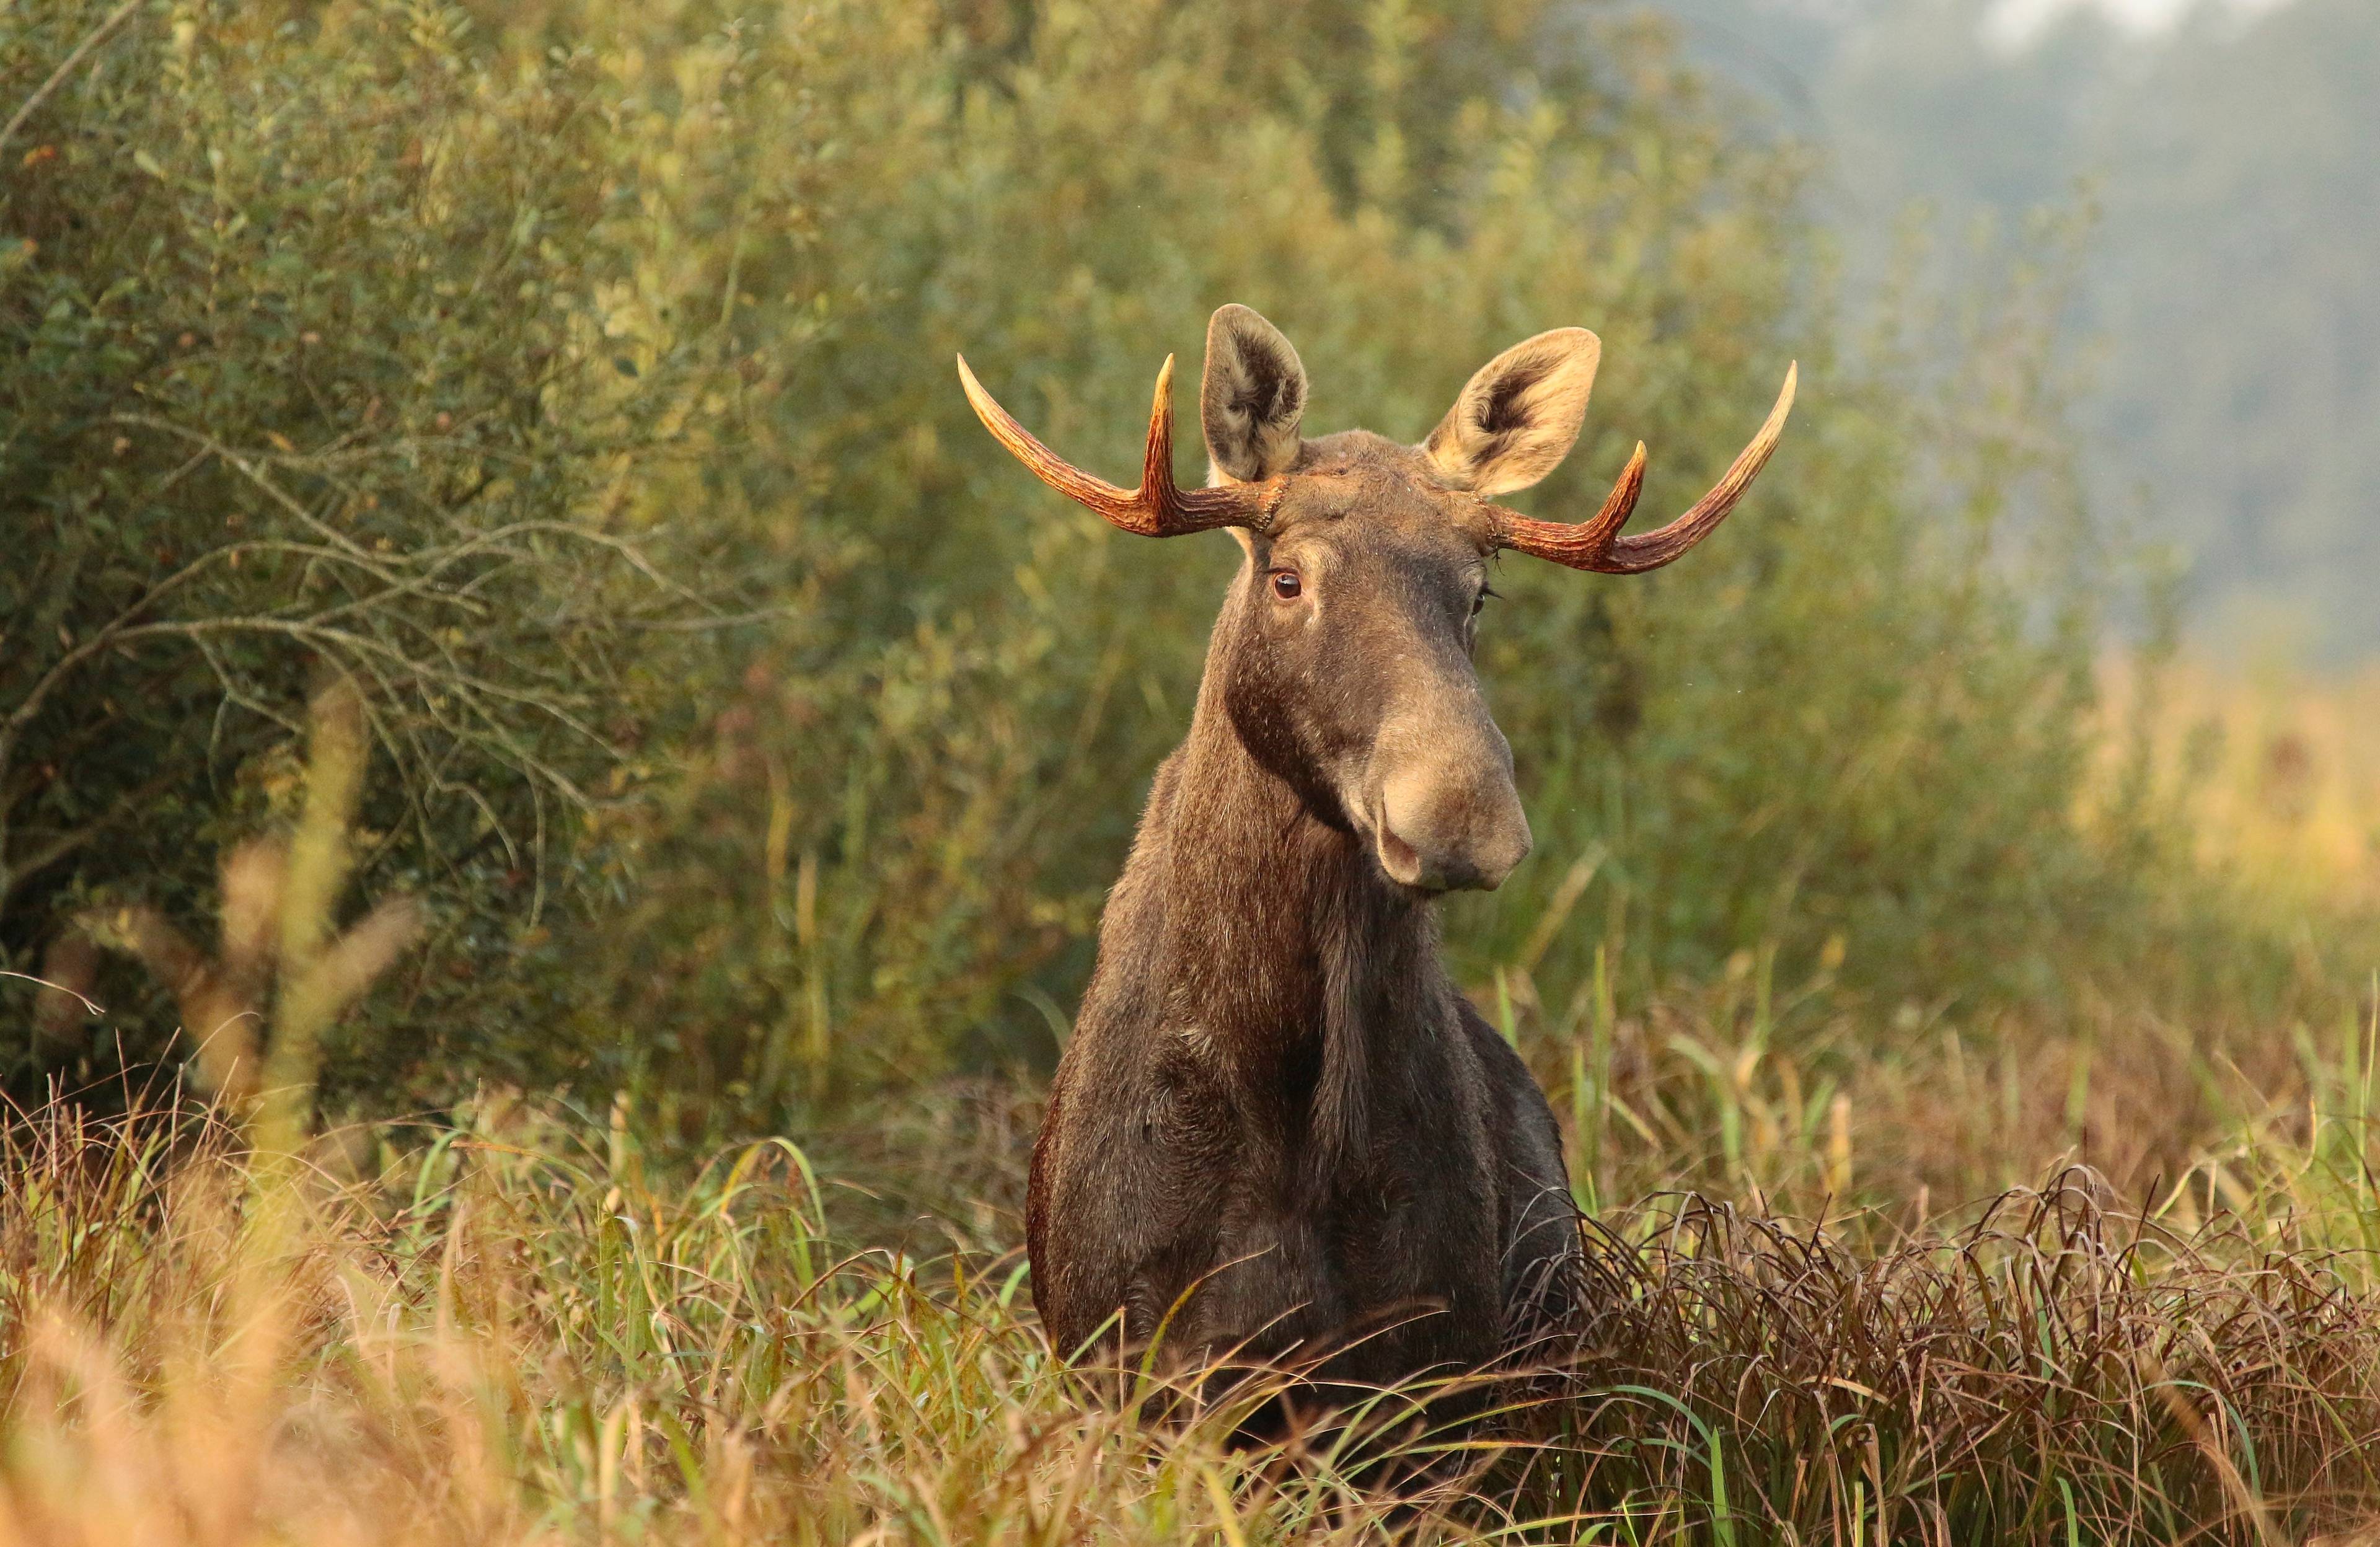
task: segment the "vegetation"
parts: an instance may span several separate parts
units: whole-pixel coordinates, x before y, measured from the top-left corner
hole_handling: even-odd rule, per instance
[[[1588,995],[1597,949],[1629,994],[1711,978],[1740,952],[1919,1013],[2068,1012],[2151,957],[2159,1004],[2267,1016],[2322,1007],[2343,969],[2221,920],[2164,813],[2128,797],[2077,822],[2095,738],[2092,668],[2112,569],[2074,508],[2046,360],[2055,276],[2011,277],[1986,332],[1912,306],[1847,359],[1794,237],[1795,160],[1736,134],[1644,29],[1498,11],[1120,6],[946,13],[923,5],[789,10],[764,25],[685,7],[567,7],[505,18],[431,6],[134,13],[62,73],[113,13],[68,6],[12,21],[9,79],[58,85],[24,121],[9,189],[9,498],[40,558],[9,598],[6,950],[22,971],[94,908],[152,907],[200,934],[216,851],[285,817],[298,708],[325,670],[362,683],[380,766],[364,875],[422,896],[431,934],[394,995],[337,1041],[328,1090],[358,1110],[453,1098],[479,1073],[602,1094],[634,1082],[690,1135],[747,1132],[935,1071],[1047,1065],[1148,770],[1180,731],[1225,550],[1132,543],[1061,507],[993,455],[948,378],[959,346],[1021,410],[1094,464],[1128,462],[1154,365],[1226,297],[1258,304],[1296,335],[1319,391],[1312,418],[1419,433],[1488,352],[1546,324],[1586,319],[1607,336],[1601,412],[1539,507],[1584,509],[1637,435],[1655,446],[1652,504],[1682,507],[1755,420],[1784,359],[1803,356],[1813,391],[1756,511],[1692,570],[1622,586],[1512,570],[1483,664],[1519,757],[1542,860],[1500,897],[1456,910],[1456,949],[1484,985],[1565,898],[1512,993],[1558,1022]],[[166,1055],[173,1018],[160,998],[121,1043],[72,1029],[18,1063],[20,1093]],[[2008,530],[2013,507],[2058,513],[2030,540]],[[1120,102],[1109,61],[1154,61]]]
[[[2238,1088],[2218,1128],[2143,1212],[2118,1207],[2091,1173],[1937,1218],[1829,1207],[1860,1156],[1838,1125],[1747,1146],[1741,1174],[1799,1217],[1676,1199],[1605,1212],[1589,1238],[1597,1317],[1581,1361],[1513,1399],[1503,1429],[1462,1439],[1464,1472],[1419,1500],[1364,1493],[1343,1450],[1249,1451],[1226,1443],[1234,1406],[1163,1426],[1132,1404],[1090,1407],[1025,1311],[1012,1213],[959,1208],[856,1236],[838,1229],[828,1152],[767,1139],[683,1166],[650,1153],[627,1102],[593,1120],[491,1091],[438,1124],[327,1134],[302,1172],[187,1112],[138,1112],[103,1124],[63,1104],[24,1116],[7,1131],[0,1266],[10,1419],[0,1457],[0,1529],[24,1541],[664,1541],[1372,1540],[1390,1520],[1427,1541],[2294,1541],[2366,1524],[2380,1498],[2380,1286],[2373,1283],[2372,1028],[2348,1028],[2335,1047],[2304,1049],[2305,1105]],[[1014,1196],[1021,1112],[985,1099],[953,1132],[954,1107],[868,1125],[914,1188]],[[1773,1115],[1756,1092],[1677,1084],[1681,1120],[1753,1133]],[[1969,1186],[1988,1175],[1998,1137],[1976,1124],[1961,1161]],[[995,1175],[963,1169],[968,1152],[994,1155]]]
[[[2380,1005],[2325,1048],[2304,1041],[2281,1099],[2194,1065],[2226,1103],[2203,1142],[2134,1209],[2087,1168],[1944,1215],[1844,1206],[1860,1190],[1849,1096],[1779,1105],[1758,1039],[1727,1049],[1729,1017],[1676,1030],[1634,1078],[1616,1079],[1610,1026],[1574,1044],[1572,1124],[1585,1189],[1630,1188],[1691,1163],[1682,1134],[1720,1132],[1725,1173],[1754,1211],[1678,1195],[1600,1212],[1587,1233],[1591,1318],[1575,1350],[1509,1395],[1495,1427],[1419,1441],[1442,1468],[1432,1487],[1384,1499],[1342,1435],[1248,1448],[1231,1431],[1262,1389],[1166,1420],[1147,1402],[1099,1402],[1099,1376],[1064,1369],[1023,1306],[1014,1203],[1030,1105],[997,1095],[868,1114],[850,1130],[899,1158],[853,1229],[832,1229],[829,1175],[867,1175],[868,1157],[768,1139],[697,1160],[650,1153],[625,1093],[601,1123],[486,1090],[443,1119],[307,1134],[303,1054],[322,1020],[386,964],[369,922],[336,941],[322,929],[343,880],[361,735],[352,690],[320,697],[282,884],[224,903],[282,943],[272,1068],[259,1106],[143,1102],[106,1122],[59,1101],[0,1129],[0,1375],[9,1394],[0,1462],[0,1529],[27,1541],[945,1541],[1366,1540],[1390,1527],[1426,1541],[2151,1540],[2270,1541],[2366,1524],[2380,1503],[2380,1199],[2371,1181]],[[1947,1128],[1950,1183],[1970,1196],[2010,1151],[1989,1118]],[[2082,1071],[2067,1090],[2068,1119],[2088,1125],[2109,1095]],[[1147,1395],[1164,1386],[1145,1366],[1117,1376]],[[1646,1142],[1614,1142],[1615,1112]]]
[[[106,5],[61,1],[1,16],[0,347],[0,503],[29,564],[0,566],[0,965],[11,1061],[0,1188],[0,1533],[38,1541],[1355,1538],[1396,1517],[1423,1535],[1648,1541],[2258,1539],[2348,1529],[2380,1510],[2380,1207],[2372,1195],[2374,790],[2344,699],[2244,698],[2175,670],[2169,633],[2107,671],[2110,612],[2171,615],[2085,518],[2049,344],[2065,292],[2053,249],[1976,293],[1906,286],[1871,329],[1843,318],[1800,220],[1803,162],[1744,131],[1645,24],[1617,12],[1456,3],[937,4]],[[1008,404],[1096,469],[1131,464],[1154,371],[1226,298],[1256,304],[1292,332],[1317,384],[1311,421],[1418,435],[1490,352],[1542,326],[1586,323],[1608,346],[1588,437],[1531,508],[1578,512],[1643,436],[1658,507],[1706,488],[1799,357],[1803,407],[1751,504],[1688,565],[1630,583],[1512,566],[1482,635],[1483,675],[1516,751],[1539,853],[1504,890],[1447,909],[1458,973],[1553,1096],[1595,1233],[1597,1334],[1428,1499],[1364,1499],[1339,1458],[1232,1450],[1225,1410],[1180,1428],[1083,1401],[1038,1334],[1016,1254],[1025,1143],[1147,775],[1183,726],[1227,547],[1137,543],[1039,490],[980,435],[948,370],[960,347]]]
[[[308,693],[326,671],[364,682],[374,746],[397,773],[370,815],[370,871],[441,895],[440,977],[485,974],[539,919],[568,836],[641,732],[622,679],[655,659],[642,642],[653,622],[686,623],[686,585],[656,570],[671,534],[620,509],[626,469],[679,442],[701,372],[667,349],[645,349],[608,293],[633,283],[633,246],[616,238],[604,196],[624,147],[589,104],[594,62],[571,55],[518,70],[460,48],[466,18],[435,9],[324,15],[304,45],[267,15],[114,14],[66,6],[15,12],[0,47],[19,96],[56,86],[7,145],[3,466],[21,559],[0,571],[0,940],[25,964],[76,910],[139,899],[191,917],[220,847],[273,820],[294,790],[291,749]],[[33,1078],[58,1063],[95,1075],[79,1037],[34,1054]],[[132,1057],[152,1061],[171,1023],[133,1021]],[[408,995],[425,1012],[457,997],[422,978]],[[505,1008],[483,993],[469,1001],[493,1029]]]

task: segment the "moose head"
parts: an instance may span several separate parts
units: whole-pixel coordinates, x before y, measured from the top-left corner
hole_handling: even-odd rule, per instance
[[[1246,554],[1216,627],[1209,667],[1241,741],[1324,822],[1358,836],[1390,882],[1417,893],[1499,886],[1531,847],[1507,742],[1489,714],[1472,663],[1493,555],[1507,549],[1589,572],[1634,575],[1670,563],[1718,528],[1775,450],[1796,392],[1792,369],[1766,423],[1713,490],[1678,520],[1639,536],[1622,532],[1641,491],[1646,457],[1641,442],[1597,515],[1574,525],[1529,518],[1494,501],[1536,483],[1559,464],[1578,437],[1601,353],[1597,335],[1581,327],[1544,332],[1504,351],[1474,374],[1439,425],[1416,446],[1357,429],[1310,439],[1300,433],[1308,380],[1290,341],[1250,308],[1226,304],[1210,320],[1201,395],[1201,421],[1211,461],[1207,488],[1178,488],[1172,468],[1172,358],[1159,372],[1140,485],[1126,491],[1083,471],[1049,450],[992,399],[961,357],[957,365],[968,399],[990,432],[1042,481],[1125,530],[1156,538],[1229,528]]]

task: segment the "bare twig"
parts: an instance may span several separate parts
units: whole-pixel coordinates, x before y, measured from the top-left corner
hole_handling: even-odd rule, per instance
[[[103,1007],[87,997],[83,992],[67,984],[39,976],[8,969],[0,969],[0,978],[10,978],[33,983],[42,989],[67,995],[79,1002],[86,1013],[93,1015],[103,1013]]]
[[[80,65],[85,58],[138,9],[142,0],[125,0],[76,46],[0,130],[0,149],[4,149],[21,127]]]
[[[378,566],[368,551],[327,523],[272,481],[255,461],[213,437],[164,419],[140,414],[115,414],[107,416],[106,422],[154,430],[180,437],[207,449],[251,482],[307,527],[367,567]]]
[[[217,461],[299,530],[214,544],[117,604],[113,615],[67,638],[25,689],[0,710],[0,790],[7,790],[39,718],[104,659],[170,640],[201,658],[221,690],[210,753],[237,710],[297,734],[298,723],[273,704],[229,645],[236,639],[279,638],[334,661],[370,687],[375,700],[408,708],[392,717],[372,710],[372,733],[400,766],[414,822],[428,832],[420,799],[431,785],[451,791],[439,742],[470,746],[530,787],[539,828],[547,817],[534,792],[544,787],[577,808],[595,804],[589,791],[510,721],[543,719],[609,756],[620,751],[589,714],[589,700],[565,682],[493,670],[449,623],[464,624],[475,637],[504,607],[509,579],[539,575],[558,560],[624,566],[623,576],[650,585],[662,609],[696,615],[656,618],[630,606],[625,615],[595,613],[596,596],[581,586],[557,615],[516,614],[525,627],[554,640],[569,669],[603,665],[601,643],[574,630],[712,629],[780,614],[778,609],[735,615],[661,571],[635,540],[562,519],[515,519],[468,530],[464,523],[391,551],[340,529],[321,499],[285,485],[275,471],[294,471],[301,481],[328,475],[329,463],[364,455],[334,442],[322,453],[294,456],[246,451],[212,433],[153,414],[124,412],[92,420],[169,436],[192,448],[158,488]],[[0,797],[0,907],[29,875],[83,848],[104,822],[68,834],[12,835],[12,801]],[[300,572],[256,610],[234,611],[203,592],[250,556],[284,563]]]

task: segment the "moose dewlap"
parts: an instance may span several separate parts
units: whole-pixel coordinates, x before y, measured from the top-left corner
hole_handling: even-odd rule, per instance
[[[1228,527],[1245,554],[1216,624],[1187,739],[1163,762],[1100,929],[1098,958],[1033,1156],[1026,1228],[1035,1299],[1061,1352],[1160,1346],[1169,1360],[1251,1359],[1364,1387],[1487,1368],[1559,1334],[1572,1306],[1578,1237],[1557,1126],[1523,1063],[1458,993],[1439,957],[1433,895],[1500,884],[1531,846],[1507,742],[1486,709],[1472,659],[1490,558],[1506,549],[1601,573],[1635,574],[1673,561],[1721,523],[1774,450],[1795,393],[1791,370],[1768,420],[1714,490],[1678,521],[1641,536],[1621,533],[1643,483],[1641,444],[1599,513],[1575,525],[1529,519],[1491,502],[1549,473],[1578,437],[1600,353],[1594,333],[1560,328],[1514,346],[1480,369],[1425,442],[1406,446],[1362,430],[1305,439],[1305,373],[1290,341],[1253,310],[1228,304],[1210,320],[1199,407],[1212,467],[1208,488],[1179,489],[1172,477],[1171,359],[1160,373],[1140,485],[1127,492],[1071,466],[1025,432],[958,362],[967,397],[992,434],[1044,481],[1126,530],[1159,537]]]

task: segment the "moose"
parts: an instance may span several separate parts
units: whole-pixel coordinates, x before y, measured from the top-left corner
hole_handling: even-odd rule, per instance
[[[1228,528],[1245,555],[1215,625],[1186,740],[1162,762],[1099,929],[1096,961],[1031,1159],[1026,1224],[1032,1294],[1062,1355],[1150,1348],[1175,1361],[1236,1359],[1306,1371],[1323,1389],[1368,1388],[1512,1366],[1571,1324],[1579,1277],[1578,1224],[1554,1116],[1522,1059],[1459,992],[1441,962],[1432,898],[1447,890],[1498,887],[1532,847],[1508,742],[1490,715],[1473,664],[1475,632],[1500,549],[1609,575],[1667,566],[1721,523],[1775,450],[1795,393],[1792,369],[1767,420],[1709,495],[1658,531],[1622,534],[1645,478],[1641,443],[1597,516],[1577,525],[1531,519],[1493,502],[1552,471],[1578,437],[1601,352],[1597,335],[1576,326],[1537,334],[1479,369],[1425,442],[1409,446],[1362,430],[1303,438],[1308,379],[1289,339],[1250,308],[1226,304],[1209,321],[1199,410],[1211,469],[1205,488],[1180,488],[1172,476],[1171,358],[1159,373],[1139,487],[1127,492],[1068,464],[1022,428],[957,361],[966,397],[993,436],[1042,481],[1124,530],[1156,538]]]

